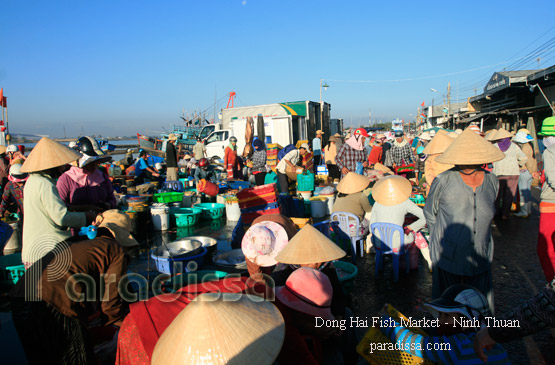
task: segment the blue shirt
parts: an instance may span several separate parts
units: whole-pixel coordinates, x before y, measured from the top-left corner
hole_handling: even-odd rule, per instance
[[[149,167],[147,163],[143,158],[139,158],[135,165],[135,176],[139,176]]]
[[[321,150],[321,139],[317,137],[315,137],[312,142],[314,155],[316,156],[321,155],[322,151]]]

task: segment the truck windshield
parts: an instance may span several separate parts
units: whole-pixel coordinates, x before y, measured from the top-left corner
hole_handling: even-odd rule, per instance
[[[199,137],[202,139],[205,139],[211,133],[215,130],[215,126],[211,125],[213,126],[205,126],[202,130]]]

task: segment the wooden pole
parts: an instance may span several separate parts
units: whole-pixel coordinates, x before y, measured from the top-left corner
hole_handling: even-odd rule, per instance
[[[8,135],[9,133],[9,129],[8,114],[7,99],[8,98],[4,97],[4,102],[3,102],[5,110],[5,117],[6,129]]]

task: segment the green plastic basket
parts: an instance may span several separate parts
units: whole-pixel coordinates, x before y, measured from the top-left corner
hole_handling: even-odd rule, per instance
[[[413,194],[409,199],[416,204],[424,204],[426,203],[426,199],[424,198],[422,194]]]
[[[208,219],[216,219],[220,218],[224,215],[225,209],[225,205],[218,203],[198,203],[193,206],[193,208],[201,209],[201,218]]]
[[[21,258],[21,253],[16,253],[14,254],[0,257],[0,282],[4,285],[10,286],[15,285],[21,276],[25,273],[25,269],[22,263]]]
[[[163,193],[157,193],[153,195],[153,198],[154,202],[160,203],[164,203],[179,202],[183,200],[183,193],[177,192],[165,192]]]
[[[176,227],[188,227],[194,225],[198,222],[201,213],[201,209],[191,208],[181,208],[175,215]]]
[[[313,174],[309,172],[305,172],[305,173],[297,175],[297,191],[314,191],[314,185],[315,179]]]
[[[358,270],[357,266],[347,262],[343,261],[334,261],[333,264],[336,269],[338,276],[339,280],[342,285],[343,290],[345,294],[348,294],[351,290],[353,286],[354,280],[358,274]]]

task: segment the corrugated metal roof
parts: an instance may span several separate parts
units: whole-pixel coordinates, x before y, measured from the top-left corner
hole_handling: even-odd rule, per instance
[[[510,78],[517,78],[526,77],[534,73],[541,71],[542,70],[519,70],[515,71],[507,71],[497,72],[500,74]]]
[[[530,81],[535,80],[541,78],[545,78],[545,77],[554,73],[555,73],[555,65],[551,66],[542,70],[538,70],[528,76],[528,80]]]

